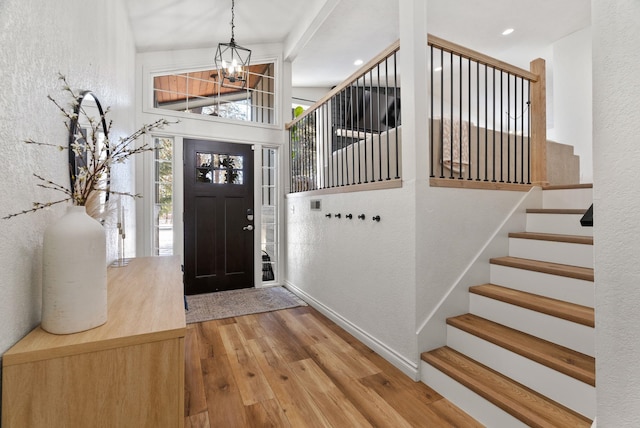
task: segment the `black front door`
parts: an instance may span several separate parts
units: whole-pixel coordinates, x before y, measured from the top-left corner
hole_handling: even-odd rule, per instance
[[[184,139],[184,235],[185,239],[184,268],[185,294],[196,294],[242,288],[254,287],[254,241],[253,202],[254,196],[253,175],[253,151],[250,145],[200,140]]]

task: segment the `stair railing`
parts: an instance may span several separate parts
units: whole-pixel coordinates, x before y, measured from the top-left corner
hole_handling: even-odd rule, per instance
[[[429,72],[430,84],[430,173],[432,185],[444,186],[474,183],[470,187],[493,188],[490,184],[546,185],[546,110],[544,60],[540,59],[531,62],[530,72],[431,35],[427,41],[431,65]],[[401,135],[400,88],[397,61],[400,44],[395,42],[317,102],[286,124],[290,140],[290,193],[327,189],[340,192],[364,189],[399,187],[401,182]]]
[[[290,132],[291,156],[290,160],[291,182],[291,193],[313,190],[361,186],[379,188],[396,186],[401,177],[400,128],[400,94],[397,61],[399,46],[397,41],[362,67],[345,81],[331,90],[328,94],[285,126]]]
[[[544,91],[544,59],[531,62],[531,71],[524,70],[480,53],[430,35],[428,42],[431,67],[429,71],[430,99],[430,178],[434,179],[459,180],[493,183],[522,184],[538,184],[546,182],[546,103]],[[439,185],[446,185],[445,181],[435,182]]]

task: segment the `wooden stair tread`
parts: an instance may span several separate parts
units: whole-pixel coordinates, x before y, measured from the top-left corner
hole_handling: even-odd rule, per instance
[[[491,258],[489,263],[493,264],[539,272],[589,281],[594,281],[594,272],[592,268],[583,267],[547,262],[508,256],[505,257]]]
[[[508,413],[532,427],[590,427],[591,421],[587,418],[551,400],[489,368],[471,359],[448,347],[442,347],[422,354],[421,359],[436,368]]]
[[[468,290],[472,293],[535,311],[590,327],[595,327],[594,309],[588,307],[525,292],[491,284],[471,286]]]
[[[477,316],[472,314],[466,314],[447,319],[447,324],[457,328],[543,365],[595,387],[595,358],[514,329]]]
[[[591,183],[581,183],[583,184],[561,185],[550,185],[542,186],[543,191],[544,190],[564,190],[579,189],[583,189],[587,188],[588,189],[593,188],[593,184]]]
[[[583,215],[587,211],[588,207],[584,209],[548,209],[530,208],[526,210],[526,213],[539,214],[574,214]]]
[[[527,239],[536,240],[556,242],[570,243],[590,245],[593,245],[593,237],[591,236],[574,235],[554,234],[548,233],[526,232],[513,232],[508,235],[511,238]]]

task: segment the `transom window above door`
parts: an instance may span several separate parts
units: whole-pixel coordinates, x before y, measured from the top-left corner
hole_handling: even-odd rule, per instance
[[[158,109],[182,112],[264,124],[276,124],[275,105],[275,86],[274,63],[262,63],[249,66],[247,83],[246,88],[224,87],[219,84],[218,73],[216,69],[157,75],[153,76],[153,106]]]

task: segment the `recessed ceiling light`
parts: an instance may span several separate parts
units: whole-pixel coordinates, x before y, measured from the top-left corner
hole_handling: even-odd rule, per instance
[[[359,66],[363,64],[365,62],[361,59],[358,59],[354,61],[354,65],[357,66]]]
[[[507,28],[509,29],[505,29],[502,33],[502,35],[506,35],[505,36],[510,34],[514,32],[514,29],[512,28]]]

